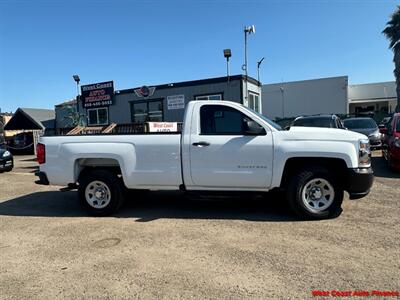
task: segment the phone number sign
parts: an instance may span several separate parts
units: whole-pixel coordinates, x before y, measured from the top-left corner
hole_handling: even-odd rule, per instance
[[[81,86],[81,94],[82,104],[84,108],[100,107],[104,106],[108,106],[113,104],[114,96],[114,90],[113,81],[107,81],[109,82],[104,82],[87,85]]]

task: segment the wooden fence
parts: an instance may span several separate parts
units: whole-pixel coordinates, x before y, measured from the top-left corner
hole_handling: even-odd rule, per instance
[[[105,134],[130,134],[145,133],[149,132],[147,123],[133,123],[119,124],[113,123],[106,126],[90,126],[86,127],[78,126],[74,128],[60,128],[56,130],[56,135],[82,135]],[[182,130],[182,123],[178,123],[178,128],[177,132],[180,133]]]

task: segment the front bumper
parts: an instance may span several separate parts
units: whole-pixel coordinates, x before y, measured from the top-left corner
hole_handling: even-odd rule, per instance
[[[36,184],[43,185],[49,185],[49,183],[46,173],[40,171],[36,171],[34,175],[39,177],[39,180],[35,181]]]
[[[373,149],[381,148],[382,146],[382,141],[380,136],[378,137],[369,137],[370,147]]]
[[[349,194],[351,199],[358,199],[364,197],[369,194],[371,188],[373,184],[374,178],[373,171],[371,167],[369,168],[362,168],[348,169],[347,180],[347,186],[346,190]]]
[[[11,157],[1,158],[0,161],[0,171],[8,171],[12,169],[13,169],[14,164],[12,155]]]

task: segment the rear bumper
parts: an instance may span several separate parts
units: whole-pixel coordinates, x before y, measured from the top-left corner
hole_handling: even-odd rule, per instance
[[[49,183],[46,173],[40,171],[36,171],[38,172],[35,172],[35,176],[38,176],[39,178],[39,180],[35,181],[36,184],[43,185],[49,185]]]
[[[374,180],[374,177],[372,168],[356,168],[354,169],[348,169],[347,187],[346,189],[350,196],[350,199],[358,199],[364,197],[369,194],[371,188]]]

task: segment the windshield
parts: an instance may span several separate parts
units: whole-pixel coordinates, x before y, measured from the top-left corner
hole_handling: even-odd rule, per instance
[[[334,127],[333,125],[332,118],[313,117],[314,118],[301,118],[294,121],[293,126],[297,126],[314,127],[321,127],[330,128]]]
[[[274,128],[278,130],[283,130],[283,129],[280,125],[276,123],[259,113],[243,105],[242,105],[246,110],[250,111],[250,112],[255,114],[266,122]]]
[[[376,128],[377,126],[374,120],[370,119],[350,119],[342,121],[344,122],[344,126],[348,128],[349,129],[372,128]]]

